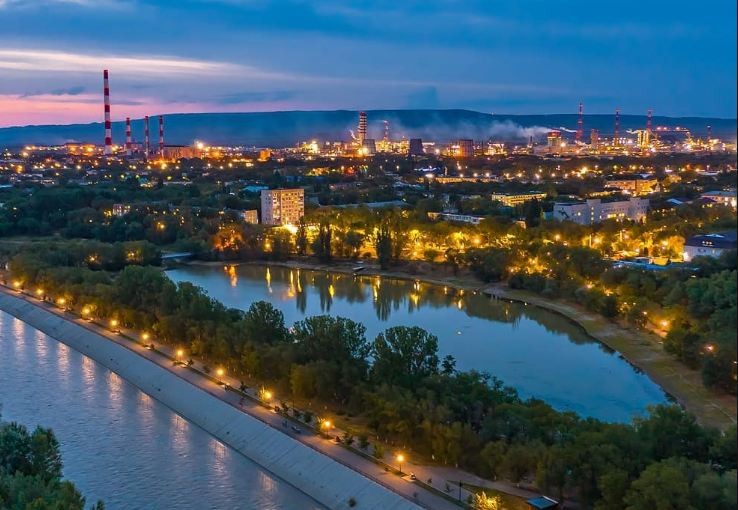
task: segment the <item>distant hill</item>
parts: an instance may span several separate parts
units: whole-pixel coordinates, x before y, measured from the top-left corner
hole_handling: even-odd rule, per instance
[[[335,111],[293,111],[258,113],[213,113],[171,114],[165,116],[166,144],[191,144],[195,139],[214,144],[257,146],[292,146],[302,140],[350,140],[349,129],[357,129],[358,111],[339,110]],[[369,138],[381,139],[383,135],[383,120],[389,120],[392,138],[417,137],[427,140],[448,141],[460,138],[471,138],[475,140],[522,141],[531,136],[541,141],[549,129],[563,128],[572,132],[576,129],[577,114],[525,115],[497,115],[465,110],[367,110]],[[103,137],[102,123],[90,124],[50,125],[0,128],[0,146],[14,146],[26,144],[59,144],[72,141],[101,142]],[[713,135],[734,142],[736,138],[736,119],[654,116],[652,125],[679,126],[689,128],[695,136],[705,137],[708,125],[712,126]],[[585,135],[588,140],[590,129],[595,128],[605,137],[613,135],[614,115],[585,115],[584,121]],[[621,115],[620,122],[622,132],[632,129],[644,129],[646,122],[645,116]],[[113,141],[120,144],[124,139],[124,122],[114,122],[113,127]],[[140,141],[143,137],[143,119],[132,120],[133,139]],[[156,117],[151,117],[152,143],[158,143],[158,131]]]

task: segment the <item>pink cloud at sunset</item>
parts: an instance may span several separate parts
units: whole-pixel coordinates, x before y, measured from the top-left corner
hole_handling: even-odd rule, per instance
[[[0,127],[52,124],[64,124],[101,122],[103,118],[103,101],[102,94],[43,94],[27,96],[0,94]],[[123,104],[117,105],[113,101],[112,110],[113,121],[123,121],[127,116],[133,119],[162,114],[216,112],[269,111],[295,109],[295,101],[251,102],[242,102],[230,104],[223,104],[204,102],[172,102],[164,103],[148,97],[138,99],[126,99]],[[306,104],[298,106],[308,109],[314,106]]]

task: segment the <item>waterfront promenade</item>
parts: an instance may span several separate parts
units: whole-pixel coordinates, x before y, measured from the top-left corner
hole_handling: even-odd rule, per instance
[[[329,508],[380,508],[389,510],[419,508],[446,509],[459,508],[458,504],[445,495],[397,474],[393,470],[317,434],[311,428],[292,421],[286,423],[284,417],[256,400],[227,389],[222,383],[237,387],[238,383],[225,376],[218,379],[202,372],[202,365],[188,367],[171,362],[177,354],[161,346],[151,349],[145,347],[138,333],[125,330],[115,333],[98,324],[86,321],[49,303],[0,286],[0,309],[22,320],[37,329],[81,352],[112,370],[164,404]],[[452,493],[464,501],[469,494],[465,489]]]

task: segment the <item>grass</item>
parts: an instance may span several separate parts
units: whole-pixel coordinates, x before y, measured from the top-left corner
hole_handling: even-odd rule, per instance
[[[524,301],[560,313],[581,325],[589,335],[622,354],[627,361],[643,371],[681,405],[696,416],[699,422],[705,425],[724,429],[736,422],[736,401],[732,396],[711,390],[703,385],[700,373],[685,366],[672,356],[664,351],[659,338],[655,335],[642,331],[631,329],[588,311],[573,303],[549,300],[527,291],[496,288],[495,292],[502,297],[517,301]]]

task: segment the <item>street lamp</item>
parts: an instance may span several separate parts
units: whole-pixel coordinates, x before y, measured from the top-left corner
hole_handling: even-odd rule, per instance
[[[183,358],[184,351],[181,349],[177,349],[176,353],[176,357],[178,361],[181,361],[182,356]]]
[[[110,328],[113,332],[117,333],[119,332],[118,325],[119,327],[119,322],[117,319],[114,319],[110,320]]]
[[[91,320],[90,314],[91,312],[91,308],[88,306],[84,306],[81,311],[81,314],[83,318],[89,321],[90,320]]]
[[[42,288],[38,288],[37,290],[36,288],[36,295],[38,299],[42,299],[44,295],[44,291]]]
[[[320,428],[326,433],[328,433],[333,427],[333,425],[331,421],[327,419],[323,419],[320,424]]]
[[[401,454],[397,454],[396,459],[399,465],[399,470],[401,476],[402,474],[402,464],[405,460],[405,458],[404,454],[400,453]]]
[[[63,297],[61,297],[57,299],[57,304],[61,309],[65,309],[66,301],[67,300]]]
[[[15,280],[13,283],[13,287],[20,292],[22,291],[22,281],[19,280]]]
[[[216,371],[216,373],[219,379],[223,377],[224,373],[225,373],[223,368],[218,368]]]

